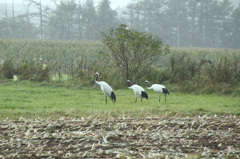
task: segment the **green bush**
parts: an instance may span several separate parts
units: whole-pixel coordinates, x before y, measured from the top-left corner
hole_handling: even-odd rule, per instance
[[[7,60],[3,62],[0,69],[1,73],[0,71],[2,77],[9,79],[13,79],[13,77],[16,71],[14,66],[14,62],[13,64],[12,60]]]
[[[50,69],[46,65],[39,63],[32,63],[24,62],[18,67],[17,67],[16,71],[16,75],[18,75],[18,79],[21,80],[29,80],[38,82],[42,82],[44,81],[49,82],[50,80]]]
[[[40,64],[38,65],[37,65],[35,69],[36,69],[36,72],[32,74],[33,76],[30,80],[36,81],[39,82],[45,82],[43,81],[49,82],[50,80],[50,75],[49,71],[50,73],[49,67],[45,66],[47,65]]]
[[[16,73],[18,76],[19,80],[30,80],[32,76],[33,72],[35,72],[34,68],[29,65],[28,63],[24,62],[23,61],[22,65],[21,65],[16,69]]]
[[[240,80],[240,60],[238,59],[234,59],[226,57],[221,57],[216,63],[212,62],[205,68],[204,73],[210,79],[212,83],[222,83],[235,84],[239,84]]]
[[[176,83],[180,88],[179,90],[183,92],[208,93],[207,94],[211,93],[230,94],[237,88],[235,87],[240,85],[240,58],[229,56],[221,56],[209,59],[208,57],[201,54],[201,56],[197,55],[192,56],[193,53],[187,53],[185,52],[181,53],[177,52],[172,52],[169,58],[169,62],[166,70],[167,74],[164,76],[169,77],[170,83]]]

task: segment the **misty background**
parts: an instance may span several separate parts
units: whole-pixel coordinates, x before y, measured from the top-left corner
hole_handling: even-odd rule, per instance
[[[12,38],[23,39],[66,40],[89,40],[100,41],[102,37],[101,32],[107,33],[110,27],[117,27],[122,23],[128,25],[130,29],[135,29],[142,32],[148,32],[160,37],[165,44],[176,47],[200,47],[223,48],[231,48],[240,49],[240,3],[236,0],[209,0],[205,1],[193,0],[131,0],[126,7],[121,7],[111,8],[111,0],[102,0],[95,4],[93,0],[73,0],[51,1],[47,3],[43,0],[13,0],[9,1],[5,0],[0,0],[0,39],[7,39]]]

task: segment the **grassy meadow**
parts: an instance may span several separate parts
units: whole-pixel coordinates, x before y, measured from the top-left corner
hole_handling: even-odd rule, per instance
[[[0,119],[4,118],[17,119],[22,116],[32,118],[36,117],[53,118],[59,118],[63,116],[71,116],[80,117],[95,114],[100,116],[111,115],[116,116],[120,115],[141,116],[167,114],[171,115],[181,114],[186,115],[209,114],[227,114],[240,115],[240,50],[226,49],[178,48],[171,48],[169,54],[163,56],[150,68],[140,71],[132,77],[132,81],[140,85],[145,86],[144,81],[149,80],[150,84],[155,83],[164,84],[169,90],[171,95],[167,96],[167,103],[164,102],[164,96],[161,95],[162,101],[158,103],[158,94],[151,90],[146,90],[150,97],[147,102],[144,98],[141,104],[140,99],[135,103],[135,96],[132,90],[127,90],[125,87],[126,80],[120,70],[109,56],[103,57],[100,52],[105,49],[101,42],[77,42],[55,41],[25,40],[18,40],[14,39],[4,40],[0,40]],[[117,97],[117,102],[114,106],[109,98],[108,104],[105,104],[105,98],[99,87],[94,84],[94,77],[93,75],[97,70],[100,74],[99,80],[103,80],[109,83],[113,88]]]
[[[25,81],[23,82],[13,82],[1,83],[0,88],[0,119],[10,118],[11,119],[19,119],[20,117],[29,118],[47,118],[58,119],[62,117],[73,117],[80,118],[95,114],[100,117],[109,116],[118,116],[122,115],[127,116],[138,117],[155,116],[168,114],[171,115],[188,115],[190,116],[208,114],[231,115],[240,115],[240,98],[236,97],[213,95],[199,95],[170,92],[171,94],[167,96],[167,103],[164,102],[164,96],[161,94],[161,103],[158,102],[158,94],[151,90],[146,90],[149,96],[149,100],[143,99],[142,104],[139,97],[136,104],[135,101],[135,96],[133,90],[123,89],[114,90],[117,97],[117,103],[114,105],[108,97],[108,104],[105,103],[105,98],[99,87],[95,85],[91,88],[76,89],[63,87],[58,87],[46,84]]]

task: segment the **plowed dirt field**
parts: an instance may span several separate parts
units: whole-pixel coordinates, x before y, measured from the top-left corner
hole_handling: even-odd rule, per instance
[[[197,157],[210,158],[240,158],[240,117],[234,116],[200,116],[190,117],[174,116],[170,117],[166,115],[155,117],[134,118],[127,116],[116,117],[108,116],[101,118],[94,115],[87,118],[76,119],[74,118],[61,118],[58,120],[35,118],[37,119],[27,119],[21,118],[18,120],[10,120],[6,119],[1,121],[0,128],[0,157],[13,158],[129,158],[164,158],[168,157],[173,158]]]

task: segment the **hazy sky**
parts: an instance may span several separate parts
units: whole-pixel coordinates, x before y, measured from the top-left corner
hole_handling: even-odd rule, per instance
[[[14,6],[15,14],[21,14],[26,11],[22,10],[24,9],[23,4],[27,2],[29,0],[0,0],[0,19],[5,13],[5,7],[7,6],[7,10],[8,10],[10,16],[12,9],[12,7],[13,1],[15,5]],[[118,7],[126,7],[131,1],[135,1],[133,0],[110,0],[111,6],[111,8],[115,10]],[[50,6],[55,6],[53,2],[59,2],[62,0],[41,0],[41,2],[44,4],[50,4]],[[95,5],[98,5],[101,1],[102,0],[93,0]],[[86,0],[75,0],[76,3],[81,2],[82,4],[85,3]],[[34,0],[36,1],[40,1],[40,0]],[[64,0],[62,1],[66,1],[68,0]],[[7,5],[6,4],[7,2]]]
[[[114,9],[115,9],[120,6],[121,7],[128,6],[126,5],[132,1],[130,0],[110,0],[111,4],[111,8]],[[100,0],[94,0],[94,3],[98,3],[102,1]]]
[[[110,0],[111,4],[111,8],[114,9],[116,9],[118,7],[122,7],[127,6],[127,4],[131,2],[131,0]],[[102,1],[100,0],[93,0],[95,5],[96,5],[100,2]],[[42,2],[47,3],[50,1],[53,1],[51,0],[42,0]],[[80,0],[83,4],[86,0]],[[23,1],[21,0],[14,0],[17,1]],[[75,0],[77,1],[75,2],[79,2],[79,0]],[[57,2],[61,0],[56,0]]]
[[[110,0],[111,4],[111,8],[114,9],[116,9],[118,7],[124,7],[132,1],[136,2],[136,0]],[[8,4],[12,4],[13,1],[14,1],[15,4],[19,4],[23,3],[24,0],[4,0],[0,0],[0,7],[4,5],[7,1]],[[53,3],[53,1],[61,2],[60,1],[62,0],[41,0],[43,4],[44,3],[47,4],[50,3],[48,2]],[[232,1],[234,5],[237,5],[239,2],[239,0],[229,0]],[[102,0],[93,0],[95,5],[96,5]],[[76,0],[76,2],[82,1],[81,2],[83,3],[87,0]],[[39,0],[34,0],[37,1],[41,1]],[[25,0],[26,1],[28,0]]]
[[[112,9],[114,9],[119,6],[122,7],[127,5],[131,0],[110,0]],[[12,4],[13,1],[14,1],[15,4],[19,4],[23,3],[24,0],[4,0],[0,0],[0,5],[3,4],[5,4],[7,2],[8,4]],[[52,3],[53,1],[54,0],[41,0],[43,2],[41,3],[50,3],[48,2]],[[101,0],[93,0],[94,2],[94,4],[98,4]],[[86,0],[80,0],[83,4]],[[55,1],[60,2],[60,0],[55,0]],[[77,1],[75,2],[79,2],[79,0],[75,0]],[[37,0],[35,1],[41,1],[39,0]]]
[[[132,1],[132,2],[136,2],[138,0],[110,0],[111,4],[111,8],[114,9],[116,9],[118,7],[124,7]],[[18,4],[22,4],[25,3],[23,2],[28,0],[1,0],[0,0],[0,10],[5,10],[4,7],[5,7],[5,3],[6,3],[10,4],[8,5],[8,9],[11,9],[12,8],[11,5],[14,1],[14,3],[20,5]],[[41,0],[42,3],[47,4],[53,4],[53,1],[59,2],[62,0]],[[235,6],[236,4],[237,6],[239,0],[231,0]],[[98,5],[101,0],[93,0],[95,5]],[[81,3],[85,3],[86,0],[75,0],[75,2],[79,2],[80,1]],[[34,0],[37,1],[41,1],[39,0]],[[68,0],[64,0],[66,1]]]

